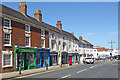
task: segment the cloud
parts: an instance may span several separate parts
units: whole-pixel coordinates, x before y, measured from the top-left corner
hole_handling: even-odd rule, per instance
[[[85,35],[90,36],[96,35],[94,34],[96,33],[91,32],[90,32]]]

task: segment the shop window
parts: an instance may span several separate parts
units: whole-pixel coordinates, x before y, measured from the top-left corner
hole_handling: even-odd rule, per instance
[[[30,64],[34,64],[34,54],[30,54]]]
[[[48,58],[48,54],[46,53],[43,55],[45,56],[45,60],[49,59]]]
[[[3,64],[2,62],[3,68],[6,67],[12,67],[12,51],[2,51],[3,55],[2,53],[2,58]]]
[[[30,47],[30,37],[26,37],[26,46]]]
[[[37,53],[37,64],[40,64],[40,55],[41,54]]]
[[[29,25],[25,25],[25,30],[26,32],[30,32],[30,26]]]

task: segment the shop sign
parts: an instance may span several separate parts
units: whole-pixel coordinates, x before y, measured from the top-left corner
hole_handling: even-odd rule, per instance
[[[21,49],[21,48],[17,51],[20,52],[33,52],[31,53],[36,52],[36,49]]]
[[[40,52],[48,52],[46,51],[37,51]]]

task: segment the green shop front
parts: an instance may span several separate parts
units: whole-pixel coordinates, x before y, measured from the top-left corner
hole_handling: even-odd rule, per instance
[[[36,68],[36,56],[37,48],[31,47],[25,47],[15,46],[15,71],[18,71],[20,66],[21,66],[21,70],[24,70]]]

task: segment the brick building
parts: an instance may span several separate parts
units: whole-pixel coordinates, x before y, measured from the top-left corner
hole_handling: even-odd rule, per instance
[[[27,6],[25,2],[21,2],[19,6],[19,12],[10,8],[7,7],[3,5],[1,5],[2,7],[2,16],[0,16],[1,21],[2,23],[0,27],[0,42],[2,42],[0,46],[2,57],[0,61],[2,61],[2,72],[14,71],[15,69],[15,67],[20,66],[16,64],[20,62],[15,59],[19,58],[20,54],[17,58],[17,54],[15,55],[16,52],[19,52],[19,50],[15,52],[15,47],[19,48],[20,49],[24,49],[24,52],[26,48],[27,49],[29,50],[23,53],[26,53],[21,55],[24,57],[28,55],[27,53],[33,53],[28,51],[32,49],[37,49],[34,47],[41,48],[45,48],[45,49],[49,48],[49,35],[48,31],[49,31],[42,23],[42,17],[41,12],[40,10],[36,10],[34,14],[34,18],[31,17],[27,15]],[[29,56],[34,59],[34,56],[37,54],[30,54]],[[24,61],[24,66],[25,64],[25,59]],[[26,62],[26,65],[30,65],[28,64]],[[41,31],[44,30],[44,32]],[[43,43],[40,42],[44,41],[43,42]],[[45,43],[47,44],[44,44]]]
[[[27,6],[25,2],[20,2],[19,7],[19,11],[14,10],[6,6],[0,4],[1,8],[2,7],[1,11],[0,11],[2,15],[0,17],[0,60],[0,71],[3,72],[17,71],[19,70],[19,66],[21,66],[21,69],[24,70],[29,69],[43,67],[47,65],[45,63],[47,60],[48,66],[67,64],[69,58],[72,58],[73,63],[79,61],[80,59],[80,54],[87,54],[86,50],[90,50],[91,51],[93,47],[93,45],[87,41],[83,40],[81,40],[82,38],[81,36],[78,40],[74,35],[74,33],[70,33],[62,29],[62,23],[61,21],[57,21],[56,26],[53,26],[42,21],[42,14],[40,10],[35,10],[34,17],[34,18],[27,15]]]
[[[94,46],[93,49],[97,49],[98,53],[100,51],[107,51],[111,49],[107,49],[103,47],[98,46]]]
[[[76,53],[75,61],[77,59],[78,55],[78,45],[77,45],[79,40],[72,34],[63,30],[62,29],[62,25],[61,21],[57,21],[56,27],[53,26],[46,23],[42,21],[42,14],[40,10],[35,10],[34,17],[34,18],[27,15],[27,6],[25,2],[20,2],[19,9],[19,11],[14,10],[6,6],[2,5],[0,5],[2,8],[0,12],[3,14],[0,17],[1,22],[0,29],[0,49],[1,49],[0,53],[2,58],[0,58],[1,60],[0,59],[1,67],[0,65],[1,72],[5,72],[16,71],[20,68],[18,67],[21,66],[22,70],[40,67],[42,67],[46,65],[45,62],[47,59],[48,65],[55,63],[58,64],[60,64],[68,63],[68,53],[72,53],[72,54]],[[54,60],[51,59],[55,58],[54,59]],[[51,53],[50,51],[51,48]]]

